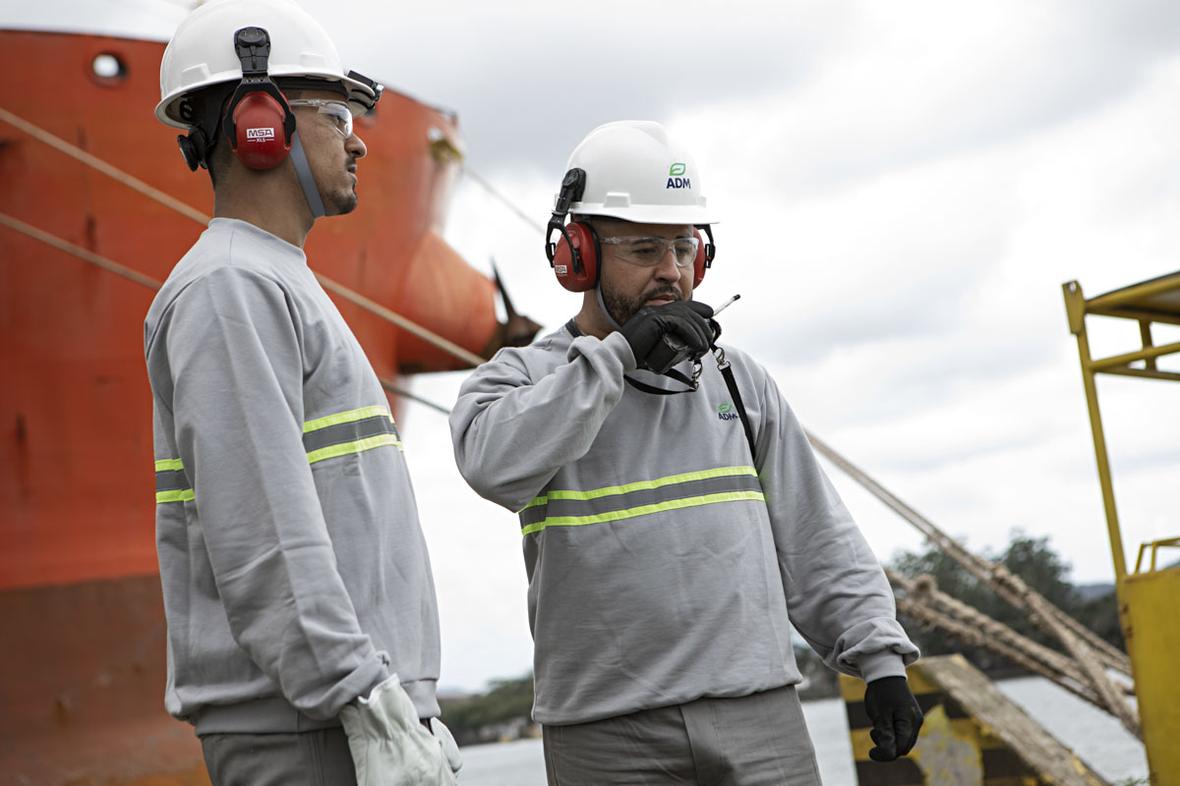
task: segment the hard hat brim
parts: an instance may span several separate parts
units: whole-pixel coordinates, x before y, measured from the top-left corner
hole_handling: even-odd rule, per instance
[[[651,224],[667,224],[710,225],[720,223],[719,219],[705,206],[693,205],[670,206],[666,205],[637,205],[605,207],[600,203],[585,203],[577,202],[570,205],[569,214],[576,215],[611,217],[634,223]]]

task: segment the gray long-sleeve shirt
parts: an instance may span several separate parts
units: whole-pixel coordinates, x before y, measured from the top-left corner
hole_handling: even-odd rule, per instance
[[[661,387],[663,379],[639,370],[624,336],[615,332],[603,340],[575,335],[572,324],[523,349],[504,349],[465,380],[450,422],[460,472],[479,494],[520,514],[529,584],[528,605],[535,646],[536,720],[553,725],[577,723],[710,697],[739,696],[798,682],[787,618],[832,667],[868,680],[901,674],[918,653],[896,620],[892,593],[879,565],[817,461],[795,417],[765,370],[743,353],[726,347],[752,425],[757,449],[753,459],[736,409],[715,361],[708,355],[699,391],[674,395],[647,394],[626,384],[624,374]]]
[[[246,222],[216,218],[170,275],[150,308],[145,325],[145,350],[154,403],[154,440],[157,476],[157,543],[167,625],[168,681],[164,703],[171,714],[194,723],[198,732],[289,732],[338,724],[339,708],[396,672],[422,718],[439,714],[434,690],[440,668],[437,611],[430,566],[401,445],[387,399],[359,344],[308,268],[303,251]]]

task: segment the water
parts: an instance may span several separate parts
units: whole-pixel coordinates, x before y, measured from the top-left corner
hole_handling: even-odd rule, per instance
[[[1112,716],[1097,709],[1045,679],[1037,677],[1026,677],[997,682],[997,687],[1011,699],[1021,705],[1031,717],[1050,730],[1059,741],[1071,748],[1098,773],[1112,783],[1129,779],[1146,779],[1148,771],[1144,747]]]
[[[996,683],[1001,691],[1024,708],[1030,716],[1050,729],[1059,740],[1076,751],[1088,764],[1109,781],[1146,778],[1147,766],[1142,745],[1121,727],[1118,721],[1039,677],[1026,677]],[[460,779],[461,786],[546,786],[541,740],[522,740],[503,744],[463,748],[465,763]],[[857,786],[843,704],[838,698],[802,704],[826,786]]]
[[[505,743],[463,747],[464,765],[459,778],[460,786],[547,786],[541,741],[530,739]]]

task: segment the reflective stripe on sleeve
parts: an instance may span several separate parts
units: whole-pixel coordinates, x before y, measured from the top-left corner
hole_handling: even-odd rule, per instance
[[[303,432],[307,433],[319,430],[329,426],[353,422],[373,417],[383,417],[389,419],[392,423],[392,415],[387,407],[379,406],[370,406],[313,419],[304,423]]]
[[[304,424],[303,443],[311,464],[340,456],[358,453],[384,446],[402,447],[392,415],[386,407],[375,406],[362,408],[315,419]]]
[[[528,535],[552,526],[579,526],[623,520],[660,512],[721,503],[755,501],[765,502],[765,498],[753,466],[717,468],[590,490],[551,490],[535,499],[519,513],[523,534]]]
[[[191,501],[195,499],[194,492],[185,473],[182,460],[178,458],[155,460],[156,480],[156,504]]]

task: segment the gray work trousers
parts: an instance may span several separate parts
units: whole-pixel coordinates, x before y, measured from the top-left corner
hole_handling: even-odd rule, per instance
[[[821,782],[813,748],[795,689],[789,686],[739,698],[706,698],[680,705],[643,711],[583,724],[543,727],[543,740],[549,786],[619,786],[635,784],[697,784],[701,786],[819,786]]]
[[[357,786],[356,774],[347,739],[341,727],[296,733],[262,734],[211,734],[200,737],[206,765],[213,786]]]

